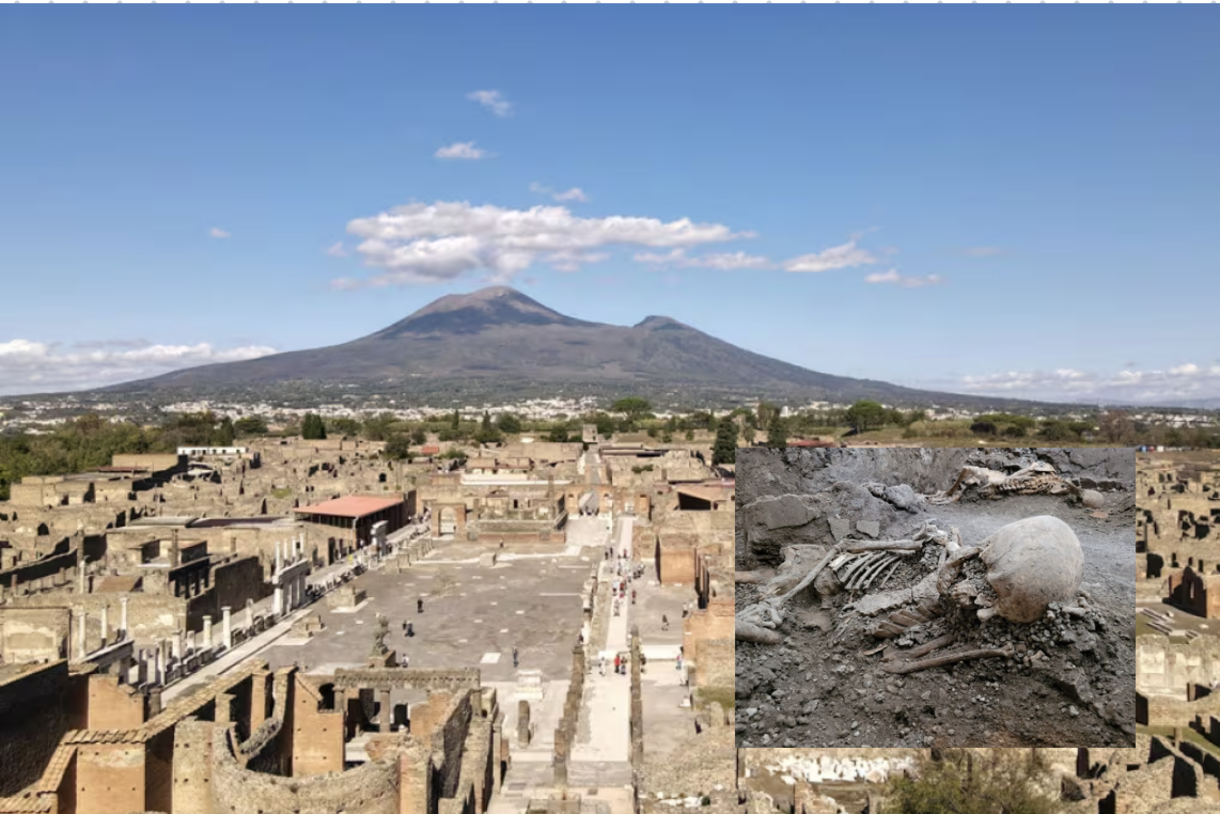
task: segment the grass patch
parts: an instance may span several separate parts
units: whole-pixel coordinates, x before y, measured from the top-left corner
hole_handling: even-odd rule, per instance
[[[270,491],[271,496],[276,499],[286,499],[292,495],[292,490],[289,488],[275,488]]]
[[[735,688],[713,687],[696,688],[694,696],[696,708],[702,710],[708,707],[713,703],[719,703],[723,709],[728,710],[735,709]]]
[[[1199,731],[1186,726],[1181,727],[1184,739],[1198,746],[1213,755],[1220,757],[1220,747],[1210,742]],[[1152,726],[1136,725],[1137,733],[1170,737],[1174,734],[1174,727],[1168,726]]]

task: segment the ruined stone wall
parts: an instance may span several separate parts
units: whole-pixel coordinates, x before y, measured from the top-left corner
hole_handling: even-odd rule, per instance
[[[257,559],[252,557],[241,557],[215,567],[212,571],[212,588],[210,592],[212,601],[212,616],[214,620],[220,620],[223,607],[229,607],[235,610],[246,606],[247,600],[258,601],[270,595],[272,590],[269,584],[265,582],[263,568]]]
[[[698,687],[733,687],[735,683],[735,641],[731,634],[728,638],[702,640],[698,645],[697,678],[696,682]]]
[[[180,721],[175,728],[172,810],[175,814],[213,814],[212,761],[215,723],[193,719]]]
[[[187,613],[187,600],[170,596],[139,593],[108,593],[74,594],[46,594],[12,598],[13,607],[34,608],[80,608],[87,612],[88,640],[95,647],[100,640],[100,611],[103,606],[108,607],[108,619],[111,637],[121,621],[121,608],[120,597],[128,596],[128,621],[131,634],[138,639],[162,638],[173,635],[178,628],[178,620]]]
[[[69,728],[81,724],[71,706],[72,689],[66,660],[29,669],[0,683],[0,768],[0,797],[13,795],[38,779],[59,745],[60,738]]]
[[[732,597],[719,597],[709,602],[707,609],[693,611],[684,622],[686,649],[685,654],[687,658],[697,663],[701,661],[700,650],[703,641],[733,639],[735,635],[734,608],[734,601]]]
[[[88,713],[87,728],[91,730],[124,730],[137,729],[144,723],[145,697],[129,685],[120,684],[117,676],[101,675],[94,674],[87,677],[88,695]]]
[[[1186,686],[1193,683],[1210,685],[1213,681],[1220,680],[1220,637],[1202,636],[1188,643],[1172,643],[1168,638],[1158,635],[1142,635],[1137,637],[1136,668],[1137,684],[1146,695],[1165,695],[1185,699]]]
[[[0,661],[9,664],[66,658],[71,619],[70,612],[64,608],[34,608],[0,607]]]
[[[342,771],[344,764],[344,724],[343,711],[336,709],[319,709],[323,698],[314,687],[298,674],[294,679],[293,699],[291,719],[288,729],[290,741],[289,749],[292,757],[292,776],[299,777]]]
[[[76,782],[77,808],[75,814],[113,814],[117,812],[133,812],[169,809],[150,806],[146,796],[146,756],[144,743],[114,743],[94,742],[76,746]]]
[[[213,755],[212,783],[213,810],[230,814],[266,814],[270,812],[308,811],[314,814],[398,814],[398,765],[396,760],[372,761],[353,769],[336,774],[301,778],[280,777],[248,771],[241,767],[230,744],[230,733],[227,728],[217,726],[214,732],[212,745]]]
[[[73,584],[73,578],[78,567],[79,557],[79,549],[74,548],[64,553],[45,557],[19,565],[0,573],[0,584],[10,591],[23,584],[40,583],[60,585]]]

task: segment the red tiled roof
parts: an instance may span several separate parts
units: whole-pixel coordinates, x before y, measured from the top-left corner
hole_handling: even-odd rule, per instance
[[[431,445],[424,445],[421,449],[421,454],[426,455],[436,455],[440,453],[440,449],[439,446]]]
[[[382,498],[358,496],[345,496],[313,505],[299,508],[294,510],[297,514],[307,514],[336,516],[356,518],[366,516],[403,503],[402,498]]]

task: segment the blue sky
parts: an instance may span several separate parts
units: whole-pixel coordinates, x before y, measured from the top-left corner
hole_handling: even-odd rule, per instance
[[[1220,398],[1220,350],[1211,333],[1219,287],[1220,16],[1211,7],[606,6],[1,7],[0,16],[0,201],[0,394],[94,385],[196,363],[342,342],[381,328],[444,294],[504,281],[572,316],[620,324],[663,313],[743,347],[826,372],[947,390],[1066,400]]]

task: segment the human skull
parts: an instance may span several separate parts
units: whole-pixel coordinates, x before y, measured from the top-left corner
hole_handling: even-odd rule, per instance
[[[1061,602],[1073,599],[1079,588],[1083,571],[1083,553],[1077,536],[1065,522],[1052,516],[1036,516],[1005,525],[980,543],[980,559],[987,565],[986,579],[998,598],[993,606],[979,611],[980,620],[997,614],[1012,622],[1027,623],[1035,621],[1043,615],[1051,602]]]

